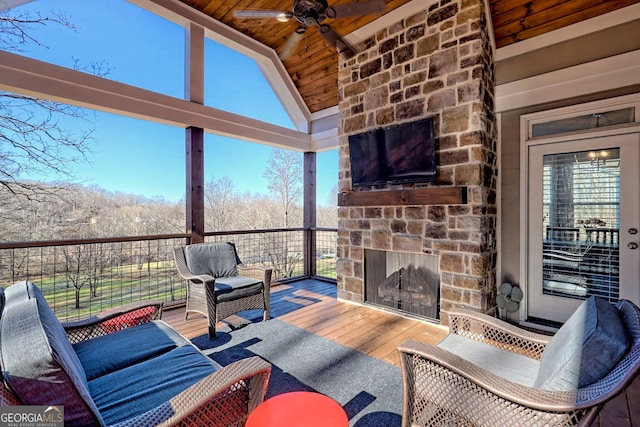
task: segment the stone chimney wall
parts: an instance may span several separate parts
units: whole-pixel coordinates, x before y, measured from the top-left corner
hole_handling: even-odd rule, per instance
[[[425,10],[392,25],[366,40],[359,54],[348,60],[341,59],[339,67],[340,151],[339,186],[341,192],[407,190],[435,187],[462,187],[466,189],[466,203],[453,205],[339,206],[338,257],[338,294],[340,299],[363,303],[364,287],[364,248],[433,254],[439,256],[441,312],[447,312],[452,306],[465,306],[484,312],[495,311],[496,209],[496,126],[495,122],[493,64],[483,0],[443,0],[439,2],[425,2]],[[421,119],[433,116],[437,143],[437,180],[431,183],[362,188],[351,188],[348,136],[378,128]],[[446,323],[446,317],[441,313],[442,322]]]

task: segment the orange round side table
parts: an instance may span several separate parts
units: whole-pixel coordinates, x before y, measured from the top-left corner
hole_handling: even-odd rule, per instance
[[[339,404],[327,396],[318,393],[301,391],[281,394],[266,400],[251,413],[247,421],[246,427],[348,427],[348,421],[346,413]]]

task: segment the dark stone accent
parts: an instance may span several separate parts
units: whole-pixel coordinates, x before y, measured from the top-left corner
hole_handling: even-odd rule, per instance
[[[358,73],[355,71],[351,73],[351,82],[354,83],[357,81],[358,81]]]
[[[362,242],[362,233],[358,231],[351,231],[350,234],[350,241],[352,246],[360,246]]]
[[[481,98],[480,93],[480,82],[477,80],[473,80],[469,82],[459,86],[458,89],[458,103],[464,103],[476,101]]]
[[[443,49],[448,49],[454,47],[458,45],[458,41],[457,40],[453,40],[447,43],[443,43],[442,48]]]
[[[427,21],[428,26],[433,26],[439,24],[439,23],[455,16],[458,11],[458,4],[452,4],[447,6],[446,6],[434,11],[434,12],[429,14]]]
[[[435,205],[437,206],[429,206],[428,209],[428,218],[430,221],[437,222],[445,222],[446,218],[446,214],[445,207],[440,205]]]
[[[470,209],[468,206],[456,205],[451,205],[449,206],[448,207],[448,214],[452,216],[467,215],[470,213]]]
[[[364,41],[364,50],[367,50],[373,47],[377,44],[377,41],[375,36],[371,36]]]
[[[412,86],[414,87],[410,87],[405,90],[405,98],[407,99],[411,98],[420,94],[420,87],[418,86]]]
[[[419,117],[423,115],[424,107],[424,99],[417,99],[400,104],[396,108],[396,114],[397,120],[401,120],[410,118]]]
[[[371,222],[368,220],[359,220],[358,223],[358,229],[362,230],[366,230],[371,229]]]
[[[378,58],[374,60],[362,65],[360,72],[360,78],[363,79],[371,76],[381,71],[381,60],[382,59]]]
[[[391,92],[395,92],[401,89],[401,85],[400,81],[394,81],[389,84],[389,88]]]
[[[394,51],[394,61],[396,64],[400,64],[409,60],[413,59],[414,55],[414,44],[410,44],[399,48]]]
[[[472,66],[480,65],[484,63],[482,55],[476,55],[471,57],[463,59],[460,62],[460,68],[464,69],[465,68],[474,67]]]
[[[360,104],[353,105],[351,108],[351,114],[354,115],[359,114],[364,112],[364,107],[362,103],[358,103]]]
[[[382,65],[383,69],[387,70],[388,69],[393,65],[393,56],[392,52],[388,52],[382,56]]]
[[[408,42],[414,41],[424,36],[425,32],[425,26],[426,25],[422,24],[413,27],[408,30],[407,33],[406,37]]]
[[[480,39],[481,39],[481,34],[478,32],[476,32],[476,33],[465,36],[461,38],[460,37],[459,43],[462,44],[463,44]]]
[[[398,46],[398,40],[397,36],[387,40],[380,43],[378,50],[381,55],[393,50]]]
[[[442,223],[437,224],[427,224],[425,235],[426,238],[437,239],[447,239],[446,225]]]
[[[393,233],[406,233],[406,223],[403,221],[397,220],[395,220],[391,222],[390,228]]]
[[[404,96],[402,92],[398,92],[393,94],[390,96],[390,102],[396,104],[403,101],[404,100]]]

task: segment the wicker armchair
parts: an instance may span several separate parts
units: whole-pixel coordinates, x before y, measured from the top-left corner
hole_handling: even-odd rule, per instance
[[[209,338],[215,338],[215,327],[218,322],[232,315],[246,310],[257,309],[264,309],[263,320],[268,320],[270,316],[270,288],[272,269],[261,267],[251,267],[243,265],[237,254],[235,246],[231,243],[204,243],[174,248],[174,260],[179,273],[187,282],[187,299],[185,316],[186,320],[190,311],[207,315]]]
[[[591,384],[566,391],[556,391],[525,385],[505,378],[440,347],[414,341],[408,341],[399,346],[404,388],[402,427],[451,425],[462,426],[495,426],[499,425],[520,426],[542,425],[547,426],[590,425],[596,418],[602,406],[629,386],[640,370],[640,311],[636,305],[622,299],[615,305],[628,339],[628,346],[621,359],[603,377]],[[529,332],[489,316],[465,310],[458,310],[449,314],[451,334],[456,334],[477,342],[493,346],[519,357],[531,359],[535,363],[539,362],[552,337]],[[505,362],[498,360],[497,365]]]

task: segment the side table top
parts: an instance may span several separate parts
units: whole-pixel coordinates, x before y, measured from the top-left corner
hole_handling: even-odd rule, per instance
[[[270,426],[284,427],[288,426],[303,427],[348,427],[347,415],[341,406],[330,398],[319,393],[300,391],[281,394],[266,400],[253,411],[247,421],[246,427],[263,427]]]

